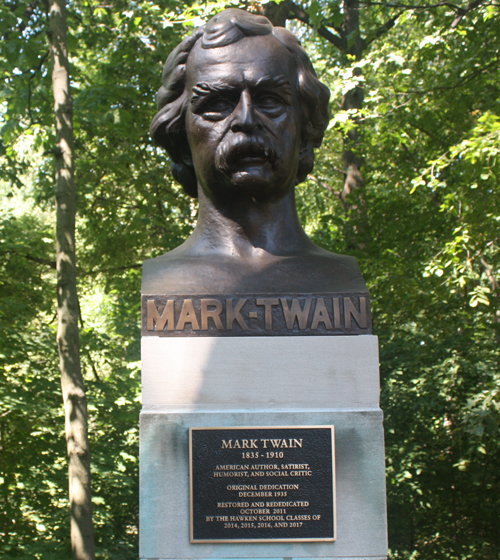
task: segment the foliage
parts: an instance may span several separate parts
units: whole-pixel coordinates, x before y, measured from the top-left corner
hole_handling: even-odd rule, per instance
[[[154,109],[152,99],[168,48],[180,35],[171,28],[170,4],[143,2],[133,8],[126,2],[103,8],[99,3],[73,3],[69,5],[70,44],[75,112],[78,206],[78,254],[82,359],[89,405],[96,546],[99,558],[136,558],[138,527],[138,416],[140,396],[139,341],[140,262],[178,244],[192,228],[192,208],[177,186],[166,175],[166,157],[149,143],[148,128]],[[1,166],[4,180],[2,201],[15,200],[2,217],[2,256],[0,320],[2,361],[1,371],[2,503],[2,558],[59,558],[69,556],[64,419],[59,388],[54,319],[55,308],[53,223],[49,217],[53,208],[52,150],[53,140],[46,15],[43,3],[2,3],[2,60]]]
[[[498,6],[483,1],[467,12],[467,2],[455,2],[463,11],[462,18],[452,4],[359,2],[360,27],[367,44],[360,59],[349,58],[316,32],[323,26],[333,31],[343,16],[341,1],[323,0],[303,4],[312,25],[292,19],[289,24],[303,40],[321,77],[332,89],[331,109],[334,116],[312,175],[298,190],[299,211],[308,232],[322,247],[356,256],[371,290],[376,333],[381,342],[382,402],[385,413],[391,557],[397,559],[492,559],[498,557],[500,403],[499,196],[500,95]],[[162,63],[171,48],[189,28],[223,5],[215,3],[118,2],[110,8],[93,1],[69,3],[77,159],[79,288],[82,313],[82,356],[89,402],[96,532],[99,558],[131,558],[137,555],[137,421],[139,405],[139,292],[141,261],[174,247],[192,231],[196,210],[169,177],[167,157],[152,146],[147,134]],[[1,474],[2,478],[0,530],[4,535],[3,558],[60,558],[69,556],[63,414],[59,394],[54,326],[52,127],[44,4],[9,1],[0,6],[2,94],[0,160],[2,187],[0,286]],[[342,137],[353,126],[357,127],[366,187],[341,200],[343,184]],[[363,108],[339,111],[343,95],[357,85],[365,90]],[[392,17],[395,24],[382,34],[376,34]]]
[[[343,178],[331,171],[341,163],[332,163],[328,137],[322,164],[315,171],[319,183],[330,187],[330,205],[315,216],[316,241],[340,252],[351,252],[357,256],[373,297],[375,329],[381,341],[382,397],[386,430],[390,545],[393,558],[497,558],[500,550],[495,524],[499,509],[499,355],[499,269],[498,114],[498,10],[488,6],[461,21],[460,27],[450,28],[452,13],[404,12],[384,41],[372,46],[363,59],[343,66],[324,53],[323,77],[330,80],[337,98],[360,79],[365,89],[365,107],[355,115],[335,115],[332,134],[342,133],[358,117],[367,189],[352,196],[352,202],[364,206],[368,224],[361,230],[355,252],[349,244],[348,228],[354,225],[338,198]],[[303,188],[304,219],[309,210],[311,197]]]
[[[2,558],[59,558],[69,556],[66,448],[64,433],[64,415],[60,392],[54,318],[54,271],[45,264],[52,256],[53,226],[46,216],[36,211],[18,194],[1,223],[2,233],[0,278],[2,289],[0,316],[2,368],[0,375],[2,398],[0,412],[2,483],[1,531],[3,535]],[[84,317],[92,318],[82,329],[82,360],[86,372],[87,390],[90,403],[90,433],[93,455],[93,497],[100,557],[133,558],[137,535],[138,450],[139,372],[138,326],[136,321],[138,294],[133,292],[120,293],[116,290],[106,294],[90,281],[81,283],[81,305]],[[128,282],[137,285],[138,271],[127,273],[136,277]]]

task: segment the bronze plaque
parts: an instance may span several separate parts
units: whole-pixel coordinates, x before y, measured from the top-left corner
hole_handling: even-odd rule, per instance
[[[190,539],[192,543],[239,542],[299,542],[332,541],[336,538],[334,426],[235,427],[189,428],[190,479]]]
[[[255,336],[348,335],[371,334],[371,321],[369,293],[348,294],[285,294],[280,296],[227,294],[223,295],[142,295],[142,336]]]

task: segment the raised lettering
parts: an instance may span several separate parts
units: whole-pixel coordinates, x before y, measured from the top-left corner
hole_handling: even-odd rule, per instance
[[[306,328],[312,301],[312,298],[307,298],[304,302],[304,307],[301,308],[299,299],[295,298],[292,299],[292,303],[290,309],[288,306],[288,302],[286,298],[282,298],[280,299],[288,330],[293,330],[296,319],[300,330]]]
[[[201,330],[208,330],[208,319],[212,319],[214,323],[216,328],[221,330],[224,329],[220,316],[223,309],[223,306],[221,302],[215,299],[200,299],[201,309]],[[214,309],[209,309],[209,306],[214,307]]]
[[[312,330],[316,330],[320,322],[324,323],[326,329],[333,329],[332,324],[323,298],[317,298],[316,306],[314,315],[311,327]]]
[[[272,305],[279,305],[279,298],[260,298],[256,300],[256,305],[263,305],[265,309],[265,330],[272,330]]]
[[[333,298],[333,305],[334,327],[338,330],[341,326],[340,303],[340,298]]]
[[[350,297],[344,297],[344,306],[345,328],[350,329],[352,328],[351,317],[352,316],[359,326],[361,328],[367,328],[367,320],[366,301],[366,297],[359,297],[360,306],[360,310],[358,311],[355,306]]]
[[[158,331],[164,330],[166,324],[168,330],[174,330],[174,300],[167,300],[162,314],[160,315],[154,300],[147,300],[147,331],[154,331],[155,323]]]
[[[227,448],[232,449],[232,440],[230,440],[227,442],[224,440],[222,440],[222,449],[223,449]]]
[[[226,299],[226,329],[232,330],[235,319],[237,322],[244,331],[248,330],[248,326],[241,315],[240,312],[242,308],[247,301],[247,299],[241,299],[237,302],[235,307],[233,307],[233,299]]]
[[[182,306],[181,313],[175,330],[183,330],[186,323],[191,323],[192,327],[192,330],[199,330],[199,324],[194,308],[192,299],[185,299]]]

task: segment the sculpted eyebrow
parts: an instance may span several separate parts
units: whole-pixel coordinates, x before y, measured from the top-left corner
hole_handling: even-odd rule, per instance
[[[239,88],[225,82],[200,82],[191,88],[193,93],[190,102],[196,112],[206,97],[216,94],[230,94],[234,95]],[[292,86],[290,81],[282,75],[277,76],[264,76],[252,84],[249,84],[250,89],[257,92],[260,90],[278,90],[286,103],[292,104]]]
[[[201,82],[192,87],[193,96],[191,98],[191,103],[196,105],[199,101],[213,93],[223,93],[234,92],[235,88],[228,84],[224,83],[213,83]]]
[[[280,95],[281,99],[287,104],[291,105],[293,102],[293,92],[290,80],[281,75],[277,76],[265,76],[258,80],[251,88],[253,90],[257,92],[264,90],[265,91],[274,92]]]
[[[255,88],[259,89],[262,88],[278,88],[283,90],[287,93],[292,94],[292,87],[290,82],[285,76],[279,75],[281,76],[265,76],[259,79],[255,85]]]

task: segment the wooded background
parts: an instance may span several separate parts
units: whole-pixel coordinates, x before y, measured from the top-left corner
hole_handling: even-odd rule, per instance
[[[308,235],[323,248],[357,257],[372,296],[374,328],[381,345],[382,407],[385,413],[390,551],[393,560],[492,559],[500,558],[500,351],[500,197],[500,5],[499,1],[382,0],[327,0],[235,3],[158,0],[67,0],[67,44],[53,16],[65,8],[63,0],[6,0],[0,4],[0,466],[0,553],[3,559],[46,559],[94,558],[93,544],[80,553],[70,538],[70,506],[65,421],[56,331],[64,301],[65,273],[56,262],[56,194],[60,211],[61,177],[76,178],[76,274],[78,294],[74,317],[79,327],[81,370],[88,408],[95,558],[123,560],[138,558],[138,417],[140,405],[140,282],[142,261],[173,249],[189,235],[196,221],[196,205],[172,179],[167,154],[154,146],[148,134],[163,64],[170,50],[195,27],[228,5],[264,14],[298,34],[312,58],[320,78],[330,87],[332,120],[312,174],[298,189],[299,212]],[[52,79],[62,44],[67,46],[70,92],[58,107]],[[74,135],[74,151],[60,151],[66,125]],[[68,254],[58,239],[57,258]],[[74,153],[64,176],[64,157]]]

